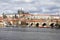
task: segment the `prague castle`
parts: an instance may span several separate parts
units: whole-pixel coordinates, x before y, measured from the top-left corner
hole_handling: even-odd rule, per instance
[[[15,14],[4,14],[4,12],[1,16],[0,14],[0,27],[5,27],[7,25],[19,25],[17,26],[24,25],[28,26],[32,24],[33,24],[34,28],[37,23],[38,23],[41,28],[43,24],[46,24],[47,27],[49,27],[50,24],[55,23],[53,24],[60,23],[60,16],[59,15],[55,15],[43,14],[37,14],[39,13],[35,14],[32,14],[28,12],[24,12],[23,10],[17,10],[19,11]]]

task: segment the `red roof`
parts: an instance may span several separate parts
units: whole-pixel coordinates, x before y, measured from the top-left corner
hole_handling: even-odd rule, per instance
[[[33,20],[29,20],[26,22],[45,22],[45,20],[43,19],[37,19]]]
[[[0,17],[0,21],[4,20],[2,19],[4,18]]]

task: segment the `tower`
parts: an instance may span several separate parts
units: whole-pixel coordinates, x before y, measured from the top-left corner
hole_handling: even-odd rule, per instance
[[[24,10],[23,12],[22,7],[19,11],[18,9],[18,14],[24,14]]]

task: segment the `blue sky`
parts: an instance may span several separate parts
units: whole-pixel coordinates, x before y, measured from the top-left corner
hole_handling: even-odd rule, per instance
[[[33,13],[49,13],[50,14],[55,13],[59,13],[60,11],[60,0],[0,0],[0,14],[4,12],[5,13],[16,13],[18,9],[22,9],[21,8],[25,11],[27,11]]]

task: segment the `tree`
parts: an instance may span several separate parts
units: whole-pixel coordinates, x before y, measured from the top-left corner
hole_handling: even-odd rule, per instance
[[[3,18],[7,18],[7,17],[3,12]]]
[[[15,13],[15,17],[13,18],[18,18],[18,17]]]

